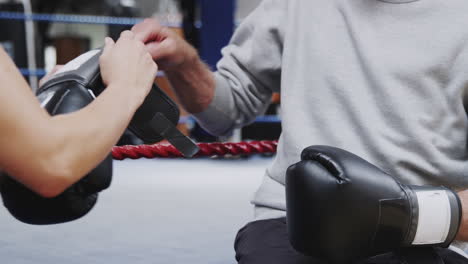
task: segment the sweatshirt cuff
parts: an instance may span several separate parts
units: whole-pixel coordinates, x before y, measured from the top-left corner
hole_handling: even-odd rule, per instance
[[[215,92],[213,100],[205,110],[199,113],[193,115],[200,125],[202,127],[210,133],[216,136],[225,135],[232,131],[234,127],[235,121],[229,113],[232,112],[233,99],[228,81],[215,72],[214,74],[215,80]]]

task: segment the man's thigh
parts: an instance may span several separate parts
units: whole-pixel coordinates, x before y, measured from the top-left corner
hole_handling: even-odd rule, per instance
[[[239,264],[263,264],[267,263],[272,264],[328,264],[325,262],[311,257],[305,256],[294,250],[290,244],[287,234],[286,218],[263,220],[249,223],[238,232],[235,242],[236,259]],[[437,248],[434,253],[443,260],[442,264],[467,264],[468,260],[454,252],[450,250]],[[361,264],[396,264],[409,263],[401,257],[391,253],[386,254],[374,257],[362,262]],[[437,264],[442,262],[435,261],[434,263]],[[426,264],[433,264],[431,263],[423,263]]]
[[[235,242],[236,259],[239,264],[325,264],[325,263],[313,258],[302,255],[293,249],[289,242],[287,234],[286,221],[283,217],[280,219],[274,219],[257,221],[248,224],[238,232]]]

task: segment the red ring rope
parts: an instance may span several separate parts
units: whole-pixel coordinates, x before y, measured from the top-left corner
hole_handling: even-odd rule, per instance
[[[199,143],[197,144],[200,150],[195,156],[197,157],[216,156],[224,156],[229,154],[236,155],[246,155],[266,153],[276,153],[277,141],[252,141],[250,142],[228,143]],[[126,146],[116,147],[112,148],[112,155],[115,160],[122,160],[128,158],[132,159],[147,158],[170,158],[183,157],[179,151],[169,143],[160,143],[152,145]]]

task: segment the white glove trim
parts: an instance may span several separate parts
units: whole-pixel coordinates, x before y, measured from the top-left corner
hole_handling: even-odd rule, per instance
[[[451,207],[447,191],[443,190],[438,190],[430,191],[424,190],[426,191],[416,191],[416,194],[418,201],[419,212],[418,217],[418,224],[416,234],[412,244],[415,245],[434,244],[443,243],[447,238],[450,229],[451,219]]]

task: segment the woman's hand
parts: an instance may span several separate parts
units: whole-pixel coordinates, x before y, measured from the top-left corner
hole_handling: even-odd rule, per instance
[[[149,92],[154,81],[158,68],[142,42],[136,39],[134,33],[128,31],[124,31],[116,43],[111,38],[106,38],[106,43],[100,59],[101,74],[103,79],[104,84],[108,87],[113,86],[120,87],[128,93],[136,96],[142,102]]]
[[[53,75],[61,69],[64,65],[56,65],[56,66],[42,78],[40,79],[39,83],[39,87],[43,86]]]

